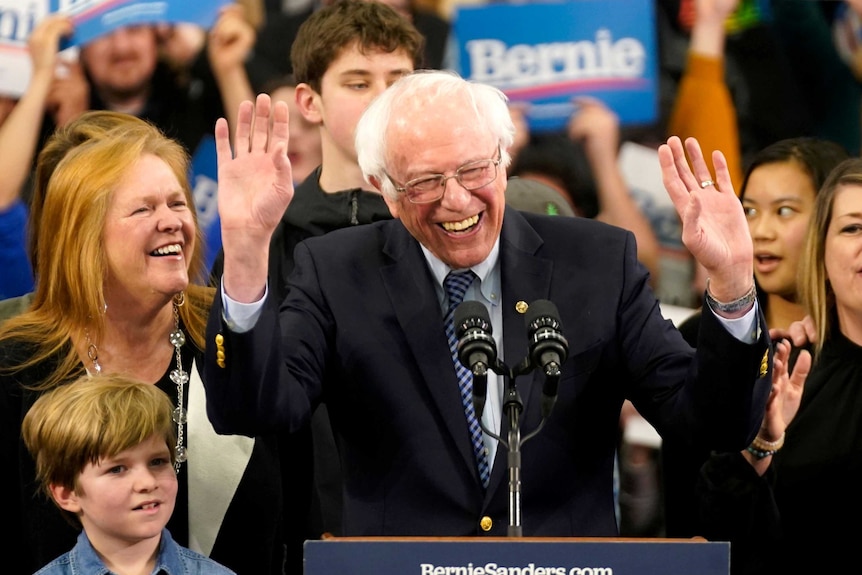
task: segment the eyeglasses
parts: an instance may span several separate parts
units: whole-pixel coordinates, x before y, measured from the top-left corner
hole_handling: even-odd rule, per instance
[[[399,187],[393,178],[387,174],[398,192],[405,193],[410,202],[416,204],[432,203],[443,197],[447,181],[454,178],[463,188],[469,191],[475,190],[489,184],[495,180],[497,175],[497,167],[501,162],[501,151],[498,145],[496,159],[479,160],[467,163],[459,167],[451,177],[443,174],[427,174],[411,180]]]

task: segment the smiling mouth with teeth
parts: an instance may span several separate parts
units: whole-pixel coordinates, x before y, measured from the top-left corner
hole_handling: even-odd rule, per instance
[[[151,503],[140,506],[139,508],[143,510],[152,509],[153,509],[159,506],[159,504],[155,502]]]
[[[478,214],[457,222],[444,222],[440,224],[446,231],[455,232],[464,231],[472,227],[478,223],[479,219],[479,215]]]
[[[179,244],[171,244],[157,249],[151,252],[150,255],[157,256],[174,255],[178,255],[182,253],[182,246]]]

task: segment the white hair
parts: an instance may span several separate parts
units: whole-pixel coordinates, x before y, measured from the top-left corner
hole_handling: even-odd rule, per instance
[[[370,183],[372,178],[381,183],[383,193],[394,200],[399,195],[386,173],[387,143],[386,134],[397,104],[421,99],[430,105],[422,111],[431,113],[436,102],[451,102],[454,96],[466,96],[478,120],[499,142],[503,166],[508,166],[511,160],[507,151],[513,142],[515,129],[508,108],[506,95],[498,89],[489,85],[467,81],[453,72],[437,70],[418,70],[401,78],[376,98],[364,112],[357,125],[355,136],[355,146],[358,156],[358,162],[366,180]]]

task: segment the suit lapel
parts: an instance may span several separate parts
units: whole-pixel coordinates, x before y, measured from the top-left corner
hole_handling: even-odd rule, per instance
[[[538,299],[545,299],[549,297],[553,266],[552,262],[536,255],[544,241],[517,211],[507,208],[502,231],[500,248],[504,350],[505,363],[513,370],[528,355],[529,351],[523,304],[529,304]],[[515,379],[516,388],[523,404],[525,414],[529,410],[533,386],[543,384],[542,374],[536,370]],[[492,494],[508,478],[507,467],[506,447],[500,443],[489,483],[488,494]],[[501,437],[506,438],[510,428],[507,413],[502,413]],[[525,417],[519,420],[522,437],[538,424],[538,419],[530,423],[531,427],[524,428]]]
[[[443,324],[443,315],[435,288],[435,282],[420,247],[401,223],[397,222],[385,228],[387,237],[383,249],[384,253],[391,258],[391,263],[382,268],[382,280],[394,309],[404,339],[412,353],[412,359],[427,386],[435,407],[439,412],[464,462],[479,481],[461,401],[454,366],[449,362],[441,363],[438,358],[450,356]]]
[[[382,269],[382,278],[415,364],[426,383],[436,408],[441,414],[463,460],[479,482],[454,370],[449,363],[442,365],[437,358],[450,356],[444,330],[442,313],[435,287],[435,282],[419,246],[400,222],[386,228],[387,237],[383,250],[392,262]],[[527,335],[523,312],[519,302],[529,303],[549,296],[553,266],[551,262],[536,255],[544,241],[518,212],[507,208],[502,232],[500,249],[504,344],[506,363],[513,368],[528,354]],[[535,371],[515,379],[526,413],[533,385],[542,385],[541,374]],[[490,495],[506,476],[505,446],[500,444],[488,489]],[[510,426],[504,413],[501,432],[504,439]]]

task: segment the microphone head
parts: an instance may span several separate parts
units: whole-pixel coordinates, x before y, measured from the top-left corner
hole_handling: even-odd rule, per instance
[[[482,303],[472,300],[462,302],[454,311],[453,321],[455,328],[456,337],[460,339],[470,328],[477,328],[489,334],[492,334],[492,327],[488,310]]]
[[[492,327],[488,310],[484,305],[477,301],[464,301],[454,311],[453,320],[458,341],[457,348],[459,361],[476,375],[476,368],[483,370],[494,366],[497,357],[496,342],[491,334]]]
[[[547,361],[553,357],[559,365],[566,360],[568,352],[568,342],[562,334],[562,325],[556,305],[548,300],[536,300],[529,306],[525,316],[525,322],[527,326],[531,358],[536,365],[546,366]]]
[[[525,322],[531,338],[535,332],[544,327],[552,329],[556,331],[562,331],[562,325],[557,307],[553,302],[543,299],[535,301],[529,305],[525,315]]]

